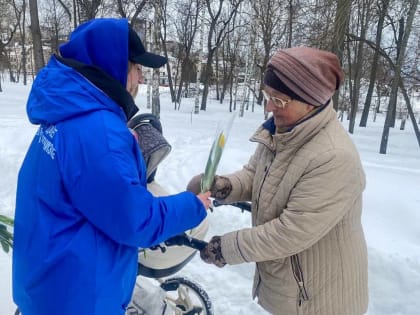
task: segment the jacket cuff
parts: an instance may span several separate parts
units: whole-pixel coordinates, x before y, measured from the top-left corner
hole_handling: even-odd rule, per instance
[[[235,231],[226,234],[221,237],[221,248],[222,254],[227,264],[234,265],[234,264],[238,264],[246,262],[246,261],[243,257],[240,251],[239,245],[238,243],[239,231]]]

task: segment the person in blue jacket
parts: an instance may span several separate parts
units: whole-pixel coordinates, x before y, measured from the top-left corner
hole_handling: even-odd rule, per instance
[[[209,193],[196,195],[188,191],[165,197],[155,197],[147,190],[145,162],[135,139],[127,127],[127,122],[138,110],[133,99],[138,85],[142,80],[141,66],[157,68],[165,64],[166,58],[145,51],[140,39],[125,19],[102,18],[89,21],[75,29],[68,42],[60,47],[60,56],[54,55],[36,77],[27,102],[27,113],[30,121],[39,127],[26,155],[18,177],[15,218],[13,262],[13,299],[23,315],[46,315],[50,314],[71,315],[123,315],[130,300],[136,279],[138,247],[147,248],[198,225],[205,217],[209,202]]]

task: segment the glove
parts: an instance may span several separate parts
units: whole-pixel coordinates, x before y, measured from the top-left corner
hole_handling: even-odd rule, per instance
[[[219,236],[214,236],[207,245],[207,246],[200,251],[200,256],[203,261],[209,264],[213,264],[220,268],[224,267],[226,264],[226,262],[222,254],[221,247],[221,237]]]
[[[225,177],[216,175],[213,181],[212,185],[210,189],[211,193],[211,197],[221,200],[225,199],[232,191],[232,185],[229,179]],[[193,177],[189,182],[186,189],[192,192],[197,195],[201,192],[201,180],[204,174],[200,174]]]

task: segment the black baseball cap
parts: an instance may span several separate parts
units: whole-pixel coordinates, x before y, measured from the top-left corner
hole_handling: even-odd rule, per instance
[[[145,49],[140,38],[130,25],[129,26],[128,43],[129,57],[128,59],[132,62],[138,64],[148,67],[153,68],[158,68],[163,66],[167,62],[167,58],[159,55],[148,52]]]

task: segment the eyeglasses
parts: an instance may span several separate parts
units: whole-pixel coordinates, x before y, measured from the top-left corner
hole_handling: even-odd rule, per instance
[[[263,93],[264,98],[267,102],[271,100],[275,106],[283,109],[287,106],[286,105],[292,101],[292,99],[290,99],[286,100],[269,95],[265,90],[262,90],[262,95]]]

